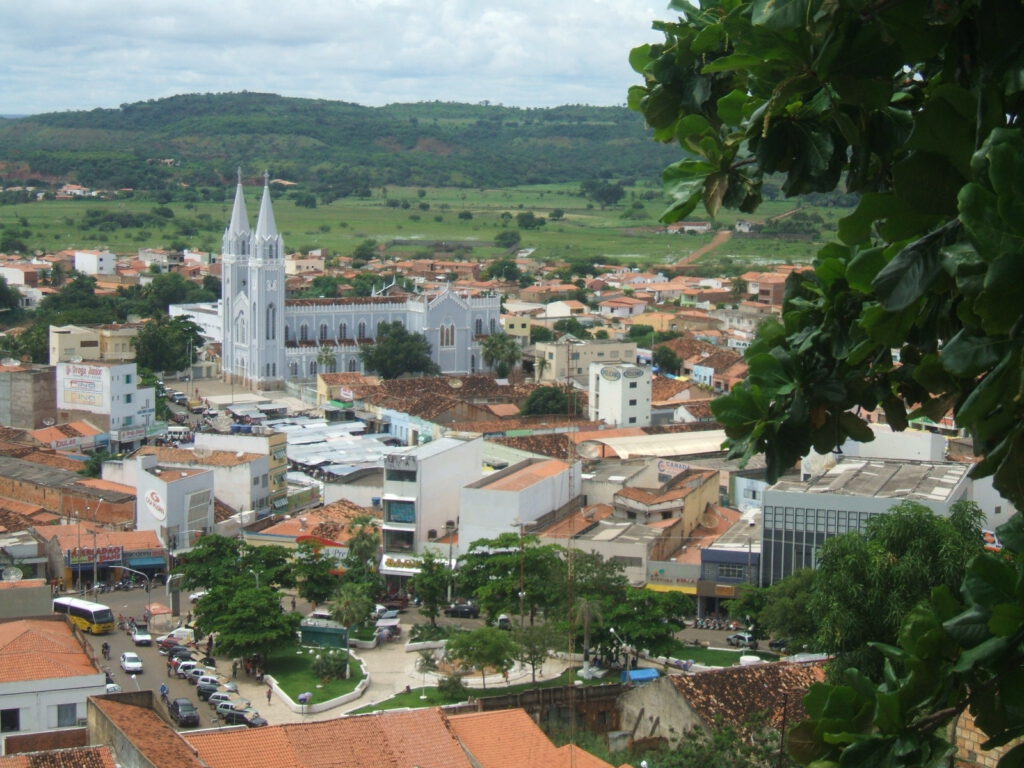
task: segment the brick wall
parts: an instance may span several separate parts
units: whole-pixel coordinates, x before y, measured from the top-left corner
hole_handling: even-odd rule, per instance
[[[953,731],[952,738],[956,748],[956,765],[962,768],[995,768],[1003,755],[1016,745],[1024,743],[1024,739],[1018,739],[1010,742],[1006,745],[989,750],[983,750],[981,746],[988,738],[975,724],[974,719],[970,713],[965,711],[952,727]]]

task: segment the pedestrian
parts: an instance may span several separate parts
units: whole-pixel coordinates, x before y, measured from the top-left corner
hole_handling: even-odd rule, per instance
[[[232,678],[236,678],[238,669],[238,662],[237,660],[233,660],[232,665]]]
[[[190,625],[191,623],[192,617],[191,612],[187,612],[185,623],[186,627]]]
[[[294,596],[292,596],[291,601],[291,608],[292,612],[296,612],[296,600]]]
[[[268,705],[272,704],[271,703],[272,695],[272,690],[270,686],[268,684],[267,688],[266,695]]]

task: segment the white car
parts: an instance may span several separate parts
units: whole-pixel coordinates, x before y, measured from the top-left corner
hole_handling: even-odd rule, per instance
[[[122,689],[120,685],[115,683],[106,683],[106,693],[121,693]]]
[[[148,626],[140,624],[132,631],[131,636],[133,643],[137,646],[150,646],[154,640],[148,630]]]
[[[143,664],[138,654],[131,652],[123,652],[120,658],[120,665],[125,672],[132,673],[143,673]]]
[[[207,590],[201,590],[190,594],[189,598],[191,603],[197,603],[201,598],[207,594]]]

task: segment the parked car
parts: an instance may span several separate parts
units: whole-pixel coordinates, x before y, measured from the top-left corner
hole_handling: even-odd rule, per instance
[[[202,678],[216,674],[216,670],[204,666],[200,664],[192,668],[185,675],[181,675],[179,668],[179,676],[183,676],[189,683],[195,685]]]
[[[736,647],[747,648],[756,650],[758,646],[758,642],[750,632],[739,632],[731,635],[727,636],[726,640],[729,645]]]
[[[200,590],[190,594],[189,598],[190,602],[194,603],[198,602],[201,598],[207,594],[207,590]]]
[[[249,700],[240,697],[236,692],[224,690],[219,690],[209,695],[208,702],[211,708],[215,709],[221,702],[228,702],[233,705],[242,704],[247,708],[250,704]]]
[[[190,672],[198,666],[199,666],[198,662],[191,660],[183,660],[175,667],[175,671],[178,677],[182,678],[186,678]]]
[[[774,639],[769,642],[769,647],[771,650],[782,651],[786,650],[789,641],[786,639]]]
[[[508,631],[512,631],[512,623],[510,617],[506,614],[502,614],[498,616],[497,623],[497,628],[503,630]]]
[[[108,682],[105,687],[106,687],[106,693],[119,693],[123,691],[120,685],[116,683]]]
[[[225,713],[222,717],[223,722],[228,725],[244,725],[248,727],[260,727],[268,725],[268,721],[260,716],[259,713],[251,709],[243,710],[232,710]]]
[[[450,617],[469,618],[478,618],[480,613],[480,607],[473,603],[467,602],[463,603],[453,603],[444,610],[445,615]]]
[[[215,713],[218,717],[222,717],[230,712],[251,710],[248,701],[238,698],[218,701],[214,706]]]
[[[194,704],[187,698],[175,698],[168,703],[168,715],[180,726],[197,726],[201,723],[199,713]]]
[[[148,646],[152,644],[153,640],[146,624],[139,624],[137,623],[132,631],[131,636],[133,643],[137,646]]]
[[[196,687],[197,698],[201,701],[208,701],[212,695],[221,691],[221,685],[212,683],[198,683]]]
[[[125,672],[132,673],[143,673],[143,664],[141,658],[135,652],[123,652],[120,658],[120,665]]]

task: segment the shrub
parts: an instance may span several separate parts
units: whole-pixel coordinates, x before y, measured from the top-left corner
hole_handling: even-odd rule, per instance
[[[438,684],[438,690],[442,695],[451,700],[458,701],[464,700],[468,695],[468,690],[462,681],[460,676],[454,674],[442,678]]]
[[[325,682],[336,679],[346,679],[348,675],[348,666],[349,662],[347,654],[331,652],[325,652],[318,655],[313,664],[313,672],[319,679]]]

